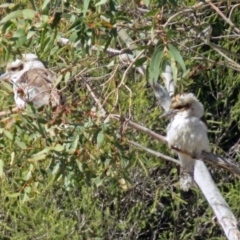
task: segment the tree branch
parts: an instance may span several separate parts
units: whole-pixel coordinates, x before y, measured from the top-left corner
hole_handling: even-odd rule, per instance
[[[179,165],[180,165],[180,161],[177,160],[173,158],[158,152],[151,149],[145,147],[138,143],[132,141],[128,141],[129,144],[141,149],[159,158],[169,161],[173,162]]]

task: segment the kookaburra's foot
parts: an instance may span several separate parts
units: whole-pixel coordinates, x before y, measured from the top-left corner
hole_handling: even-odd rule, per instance
[[[191,174],[187,172],[181,172],[180,177],[180,188],[184,191],[189,191],[189,189],[195,186],[195,184],[192,174]]]

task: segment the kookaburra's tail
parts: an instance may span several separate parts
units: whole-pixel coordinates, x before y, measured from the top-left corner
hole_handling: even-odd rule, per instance
[[[190,156],[182,153],[178,153],[178,156],[181,163],[180,183],[180,188],[185,191],[187,191],[192,187],[194,186],[194,172],[195,160]]]

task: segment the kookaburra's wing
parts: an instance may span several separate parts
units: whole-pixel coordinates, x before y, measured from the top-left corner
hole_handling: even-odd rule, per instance
[[[52,104],[51,105],[51,106],[55,106],[60,105],[60,95],[55,87],[55,84],[57,77],[55,73],[45,68],[34,68],[29,70],[24,73],[23,74],[15,84],[14,88],[15,87],[20,98],[21,98],[26,102],[33,102],[36,108],[38,108],[44,105]]]

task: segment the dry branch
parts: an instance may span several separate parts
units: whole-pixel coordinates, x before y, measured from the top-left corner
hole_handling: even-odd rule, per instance
[[[240,29],[236,27],[234,23],[228,18],[224,15],[220,9],[213,4],[211,0],[206,0],[206,1],[217,13],[219,15],[222,17],[224,21],[228,23],[238,34],[240,33]]]

